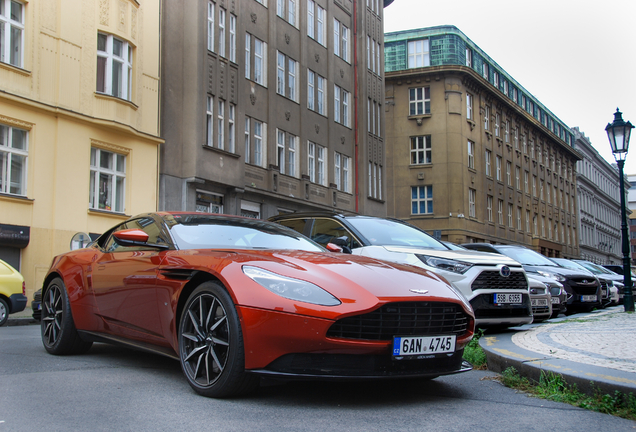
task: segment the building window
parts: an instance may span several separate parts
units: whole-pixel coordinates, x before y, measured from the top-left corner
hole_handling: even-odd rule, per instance
[[[295,177],[298,177],[297,171],[296,154],[296,146],[298,137],[278,129],[277,132],[277,140],[276,163],[279,169],[280,173]]]
[[[206,146],[213,146],[213,120],[214,116],[213,112],[214,102],[214,97],[209,95],[207,97],[206,124]]]
[[[494,133],[496,137],[500,137],[500,114],[498,113],[495,114]]]
[[[0,0],[0,61],[18,67],[23,67],[24,25],[24,5],[18,1],[12,0]]]
[[[496,88],[499,88],[499,75],[497,71],[494,71],[493,74],[493,83]]]
[[[511,163],[512,162],[508,161],[506,163],[506,173],[507,185],[510,186],[512,185],[511,178]]]
[[[416,137],[411,137],[411,165],[428,164],[432,163],[431,136],[418,136]]]
[[[503,200],[498,200],[498,223],[499,225],[503,225]]]
[[[211,193],[197,190],[196,193],[196,204],[195,211],[198,212],[212,213],[223,214],[223,196],[221,195]]]
[[[218,99],[217,118],[217,147],[220,149],[224,149],[224,132],[225,130],[224,125],[225,105],[225,101]]]
[[[297,82],[296,78],[298,69],[298,62],[297,62],[279,51],[277,51],[277,93],[294,101],[297,101],[297,97],[298,93],[297,88]]]
[[[349,29],[343,24],[338,20],[334,18],[334,54],[346,61],[349,62],[350,55],[349,51]]]
[[[20,195],[26,195],[27,177],[27,160],[28,154],[27,131],[13,127],[0,124],[0,193]]]
[[[125,209],[124,203],[125,195],[126,161],[126,156],[101,149],[92,147],[91,149],[90,168],[90,181],[89,208],[124,213]]]
[[[513,228],[513,206],[512,204],[508,204],[508,226],[509,228]]]
[[[277,0],[277,15],[285,20],[293,26],[298,27],[297,18],[297,0]]]
[[[485,173],[488,177],[492,176],[491,167],[491,158],[492,152],[489,150],[485,150]]]
[[[215,31],[215,25],[214,27],[215,19],[215,4],[211,0],[208,4],[208,15],[207,38],[207,49],[210,51],[214,51]]]
[[[531,211],[527,210],[526,211],[525,227],[525,231],[528,233],[530,233],[530,212]]]
[[[476,190],[471,188],[469,188],[469,192],[468,196],[469,200],[469,217],[476,217],[475,203],[476,197]]]
[[[505,81],[504,79],[503,84],[503,90],[505,95],[508,96],[509,91],[508,90],[508,81]]]
[[[472,63],[473,56],[472,51],[471,49],[467,47],[466,50],[466,66],[467,66],[472,68],[473,62]]]
[[[226,35],[225,31],[226,21],[225,16],[226,18],[226,12],[224,8],[219,7],[219,24],[218,22],[219,30],[219,46],[218,52],[221,57],[226,57],[226,51],[225,53],[226,45]]]
[[[473,120],[473,98],[472,94],[468,93],[466,93],[467,111],[467,119],[472,120]]]
[[[533,175],[532,184],[532,196],[535,197],[537,196],[537,176],[535,175]]]
[[[325,94],[326,86],[326,79],[317,74],[309,69],[308,70],[308,90],[307,96],[308,104],[308,108],[322,115],[327,115],[326,92]]]
[[[524,171],[524,191],[526,194],[529,193],[529,173],[528,171]]]
[[[430,66],[429,39],[424,39],[420,40],[412,41],[408,42],[408,68],[417,68],[421,67]]]
[[[334,181],[337,189],[349,193],[351,192],[350,187],[351,187],[350,176],[350,158],[340,153],[336,152],[334,154]]]
[[[490,108],[489,106],[485,106],[484,124],[484,128],[487,132],[488,131],[490,130],[489,125],[490,127]]]
[[[475,167],[474,159],[475,151],[475,143],[471,142],[472,141],[467,141],[468,157],[468,167],[472,169],[476,168]]]
[[[489,222],[493,222],[493,197],[489,195],[487,197],[487,218]]]
[[[500,156],[496,156],[496,180],[501,181],[502,181],[502,159]]]
[[[504,142],[509,143],[510,141],[510,125],[509,121],[505,121],[504,140]]]
[[[338,123],[340,123],[350,128],[350,93],[347,91],[336,85],[334,85],[334,120]]]
[[[421,87],[417,88],[409,88],[409,116],[418,115],[430,114],[430,87]]]
[[[236,16],[230,14],[230,54],[229,58],[232,62],[236,63]]]
[[[381,200],[382,198],[382,166],[377,164],[378,163],[369,162],[369,195],[373,198]]]
[[[235,154],[235,137],[236,133],[235,128],[235,105],[229,103],[228,124],[228,151]]]
[[[521,230],[522,228],[522,222],[521,217],[522,211],[521,207],[517,207],[517,230]]]
[[[433,185],[428,185],[426,186],[415,186],[411,187],[412,195],[412,214],[433,214]]]
[[[245,77],[267,88],[267,77],[266,73],[267,69],[267,44],[259,39],[246,32],[245,47]]]
[[[266,124],[250,117],[246,117],[245,132],[245,159],[246,163],[251,163],[257,166],[264,167],[264,160],[263,155],[265,151]]]
[[[521,167],[517,166],[516,165],[515,169],[516,189],[521,190],[521,186],[520,181],[521,181],[520,176],[520,168]]]
[[[326,35],[326,28],[325,24],[326,12],[322,7],[316,4],[314,0],[307,0],[307,35],[325,47]]]
[[[126,41],[104,33],[98,33],[97,62],[97,92],[128,100],[131,100],[133,48]]]
[[[326,151],[325,147],[316,144],[312,142],[308,142],[308,168],[310,180],[311,182],[326,186],[325,163]]]
[[[482,75],[487,81],[489,78],[489,66],[488,64],[484,62],[482,65]]]

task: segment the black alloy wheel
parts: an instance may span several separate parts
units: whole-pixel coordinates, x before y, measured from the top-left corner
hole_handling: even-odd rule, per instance
[[[41,334],[44,347],[49,353],[57,355],[74,354],[78,354],[86,352],[92,346],[92,342],[82,340],[78,333],[73,320],[69,301],[65,286],[63,282],[60,278],[55,278],[48,285],[42,296],[42,307]]]
[[[190,296],[182,313],[179,331],[179,353],[182,369],[189,383],[196,392],[205,396],[218,398],[236,396],[250,392],[258,386],[258,378],[245,372],[244,367],[245,361],[242,332],[235,307],[231,298],[223,286],[215,282],[207,282],[200,285]]]

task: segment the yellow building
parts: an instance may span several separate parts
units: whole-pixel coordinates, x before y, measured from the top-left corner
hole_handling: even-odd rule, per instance
[[[139,2],[134,0],[0,0],[0,120],[0,257],[20,270],[24,277],[29,299],[40,286],[53,256],[69,250],[72,235],[84,231],[94,237],[118,222],[138,213],[157,210],[158,187],[159,117],[159,44],[160,0]]]

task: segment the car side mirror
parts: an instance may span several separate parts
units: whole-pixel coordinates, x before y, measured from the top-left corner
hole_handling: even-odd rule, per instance
[[[352,252],[351,247],[350,249],[349,244],[348,237],[344,236],[341,237],[333,238],[332,238],[330,242],[332,244],[340,247],[341,248],[343,253],[346,253],[351,254]]]
[[[123,246],[144,246],[157,248],[162,249],[168,249],[168,245],[158,244],[151,244],[147,243],[149,238],[148,234],[142,230],[138,229],[127,229],[114,232],[113,235],[116,239],[117,243]]]
[[[325,246],[328,251],[333,252],[341,253],[343,252],[343,248],[335,244],[330,242]]]

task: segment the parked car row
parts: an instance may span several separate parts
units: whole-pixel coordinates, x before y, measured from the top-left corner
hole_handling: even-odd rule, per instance
[[[604,306],[615,283],[610,277],[599,278],[586,270],[570,270],[528,249],[514,246],[467,244],[460,247],[442,243],[425,232],[401,220],[323,212],[284,214],[265,221],[238,217],[199,213],[162,212],[139,215],[115,226],[86,247],[55,257],[43,284],[33,299],[33,317],[41,320],[42,342],[48,353],[58,355],[86,352],[95,341],[124,344],[179,359],[185,377],[196,392],[209,397],[224,397],[247,393],[258,385],[259,377],[314,379],[374,379],[414,377],[428,378],[470,370],[471,366],[462,359],[463,350],[473,337],[475,328],[507,327],[546,320],[561,313]]]

